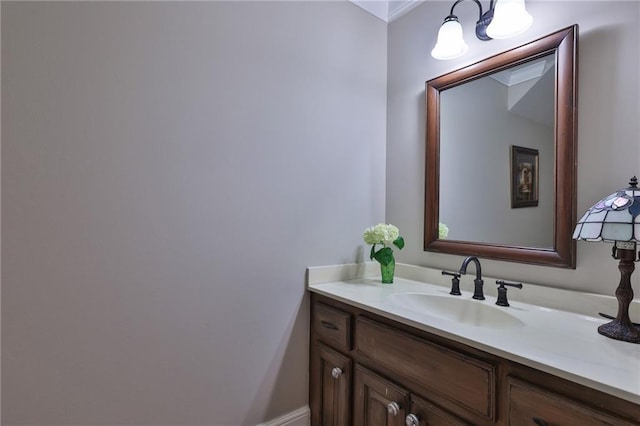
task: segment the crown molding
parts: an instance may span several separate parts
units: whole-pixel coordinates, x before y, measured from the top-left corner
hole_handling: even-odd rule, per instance
[[[347,0],[380,19],[386,22],[390,22],[406,13],[426,0],[393,0],[389,1],[385,0]]]

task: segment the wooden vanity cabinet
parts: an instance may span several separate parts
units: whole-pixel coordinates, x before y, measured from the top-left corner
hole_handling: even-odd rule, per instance
[[[495,366],[413,335],[398,328],[400,325],[325,297],[311,293],[310,395],[311,426],[347,425],[372,426],[405,425],[410,414],[415,421],[415,426],[462,425],[492,425],[495,414]],[[467,416],[466,421],[457,415]]]
[[[613,396],[414,328],[311,292],[310,398],[311,426],[385,426],[389,425],[428,426],[454,425],[569,426],[640,426],[640,406]]]

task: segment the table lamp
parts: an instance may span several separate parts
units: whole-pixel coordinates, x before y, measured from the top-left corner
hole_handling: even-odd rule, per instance
[[[618,312],[614,320],[598,327],[598,333],[613,339],[634,343],[640,343],[640,327],[635,326],[631,321],[629,315],[629,307],[634,297],[630,279],[635,268],[634,263],[636,259],[636,242],[640,240],[640,188],[637,187],[638,179],[634,176],[629,183],[629,187],[620,190],[604,198],[590,208],[578,222],[573,235],[575,240],[614,242],[612,257],[619,260],[620,281],[615,293],[618,303]]]

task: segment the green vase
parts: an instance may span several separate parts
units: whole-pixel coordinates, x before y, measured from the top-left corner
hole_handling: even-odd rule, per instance
[[[381,278],[382,276],[381,282],[384,284],[389,284],[393,283],[395,268],[395,259],[392,257],[390,262],[386,265],[381,264],[380,262],[381,272]]]

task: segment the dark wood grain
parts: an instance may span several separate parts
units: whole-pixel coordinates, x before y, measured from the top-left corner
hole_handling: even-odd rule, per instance
[[[323,304],[318,304],[315,308],[312,320],[312,325],[315,332],[320,339],[339,348],[347,351],[351,349],[351,318],[350,314]]]
[[[355,382],[354,393],[355,397],[354,408],[354,426],[403,426],[405,423],[405,417],[410,406],[409,392],[402,388],[374,373],[362,367],[357,366],[355,372]],[[390,414],[387,410],[387,405],[394,402],[398,405],[399,411],[396,415]]]
[[[508,378],[509,425],[534,425],[573,426],[577,425],[584,426],[631,426],[639,423],[631,423],[611,415],[600,412],[573,400],[544,389],[513,378]]]
[[[419,421],[419,426],[469,426],[470,424],[456,417],[430,402],[414,395],[412,395],[411,413],[415,415]]]
[[[495,393],[496,374],[494,366],[446,348],[412,336],[370,320],[358,317],[356,325],[357,332],[356,349],[362,355],[394,372],[396,376],[420,382],[429,393],[437,393],[489,419],[494,419],[496,402]]]
[[[314,342],[312,353],[313,362],[311,372],[311,384],[318,390],[312,393],[311,408],[313,413],[312,420],[312,426],[343,426],[351,423],[351,396],[352,374],[352,363],[351,359],[318,342]],[[341,372],[338,377],[333,377],[332,372],[334,368],[339,368]]]

